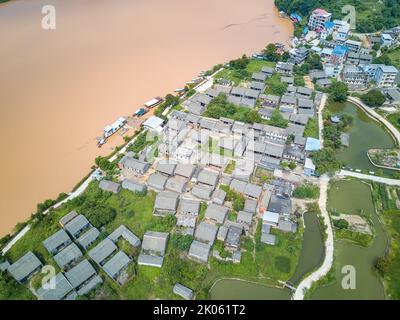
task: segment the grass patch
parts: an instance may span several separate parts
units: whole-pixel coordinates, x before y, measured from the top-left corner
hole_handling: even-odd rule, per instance
[[[305,127],[305,129],[303,135],[305,137],[310,137],[318,139],[319,138],[319,134],[318,119],[316,118],[309,118],[309,119]]]
[[[232,160],[231,160],[226,167],[224,172],[228,174],[232,174],[233,170],[235,169],[236,161]]]

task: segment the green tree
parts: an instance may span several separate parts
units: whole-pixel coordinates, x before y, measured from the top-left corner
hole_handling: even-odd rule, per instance
[[[334,225],[337,229],[342,230],[348,229],[349,225],[348,221],[344,219],[338,219],[333,221]]]
[[[371,107],[379,107],[383,105],[383,104],[386,100],[385,96],[379,90],[375,89],[374,89],[363,95],[362,94],[361,100],[366,104]]]
[[[340,169],[342,165],[340,161],[336,159],[336,152],[331,148],[325,148],[320,150],[312,152],[310,156],[312,159],[316,167],[316,172],[319,174],[332,173],[337,171],[340,170]]]
[[[279,55],[277,52],[277,48],[275,44],[271,43],[267,45],[265,49],[263,49],[262,53],[266,60],[269,61],[275,62],[279,60]]]
[[[272,112],[270,120],[269,119],[268,124],[274,126],[282,128],[286,128],[288,125],[288,120],[284,119],[278,109],[276,109]]]
[[[333,101],[338,102],[344,102],[347,100],[348,94],[348,85],[342,82],[337,82],[337,81],[333,83],[330,89],[330,96]]]

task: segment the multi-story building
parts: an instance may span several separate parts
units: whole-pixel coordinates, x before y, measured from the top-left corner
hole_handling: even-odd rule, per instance
[[[303,63],[306,59],[308,55],[308,49],[303,46],[303,47],[296,48],[291,50],[290,52],[290,56],[293,61],[295,64],[299,64]]]
[[[345,65],[345,66],[342,73],[342,80],[352,89],[356,89],[363,88],[367,85],[368,81],[368,76],[364,71],[363,69],[357,66],[353,65]]]
[[[382,65],[377,68],[374,78],[375,82],[378,87],[391,87],[395,85],[396,83],[396,79],[398,75],[399,71],[394,66],[390,66]]]
[[[327,12],[326,10],[319,8],[313,11],[309,19],[308,25],[312,31],[313,30],[314,30],[318,32],[323,30],[324,28],[325,23],[331,19],[332,15],[332,14]]]

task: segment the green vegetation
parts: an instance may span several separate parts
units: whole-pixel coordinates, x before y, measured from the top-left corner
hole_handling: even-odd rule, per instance
[[[275,0],[275,4],[279,9],[288,13],[298,12],[299,14],[303,16],[303,21],[307,21],[308,17],[315,8],[321,7],[332,13],[333,17],[332,20],[345,18],[342,12],[343,5],[351,5],[355,7],[357,14],[356,31],[364,33],[378,31],[382,29],[394,27],[400,24],[400,4],[399,0],[384,0],[380,1],[366,0],[362,1],[354,0],[339,0],[335,1],[317,0],[295,0],[291,1],[287,0]]]
[[[233,160],[232,160],[228,163],[227,167],[226,167],[224,172],[228,174],[232,174],[232,173],[235,168],[236,162]]]
[[[260,72],[263,66],[274,67],[276,65],[272,62],[254,59],[251,59],[243,55],[242,58],[230,61],[228,66],[215,75],[215,78],[218,82],[218,79],[224,79],[232,81],[234,85],[239,85],[243,81],[250,81],[252,73],[256,72]]]
[[[397,280],[400,279],[400,210],[388,210],[383,212],[382,213],[383,221],[391,239],[391,243],[389,251],[387,256],[383,257],[376,262],[376,267],[380,273],[383,278],[385,285],[387,294],[390,299],[396,300],[400,299],[400,282]]]
[[[385,96],[379,90],[375,89],[374,89],[365,94],[362,95],[361,100],[366,104],[371,107],[379,107],[383,105],[383,104],[386,100]]]
[[[319,187],[320,186],[309,183],[305,183],[295,188],[293,192],[293,197],[303,199],[315,199],[319,198],[320,192]]]
[[[282,83],[281,81],[281,77],[280,75],[275,73],[270,77],[266,80],[266,85],[265,94],[271,94],[281,96],[287,91],[288,86],[286,83]]]
[[[373,236],[369,234],[353,231],[347,228],[343,228],[341,229],[337,227],[336,228],[335,221],[334,220],[335,232],[335,238],[338,239],[348,240],[357,244],[364,247],[368,247],[372,242],[373,240]],[[340,226],[343,227],[343,225]]]
[[[316,118],[309,118],[309,119],[305,127],[305,129],[303,135],[305,137],[310,137],[318,139],[319,137],[318,119]]]
[[[396,113],[394,113],[387,116],[387,120],[392,124],[399,130],[400,130],[400,112]]]
[[[338,149],[342,146],[341,141],[341,135],[344,131],[348,130],[353,122],[353,117],[348,114],[341,114],[339,123],[333,123],[329,120],[325,121],[323,130],[324,142],[324,147],[329,147],[334,149]],[[332,115],[327,110],[326,115],[328,119]]]
[[[227,96],[222,93],[215,98],[208,104],[206,112],[205,110],[204,116],[213,118],[218,119],[221,117],[225,117],[230,118],[234,120],[252,124],[256,122],[261,124],[262,119],[256,110],[252,110],[248,108],[244,107],[239,107],[227,101]]]
[[[22,285],[18,284],[14,279],[5,272],[4,273],[0,273],[0,300],[30,300],[35,299],[33,295],[27,288]]]
[[[330,94],[329,98],[334,102],[344,102],[347,100],[348,94],[348,85],[343,82],[334,81],[331,86],[329,90]]]
[[[400,47],[395,47],[397,48],[387,49],[384,50],[382,55],[373,59],[373,63],[380,64],[393,65],[399,69],[400,67]]]
[[[342,167],[342,163],[336,158],[335,151],[331,148],[325,148],[323,149],[318,151],[312,152],[311,157],[316,167],[316,173],[320,175],[327,173],[333,173],[337,171]]]
[[[178,105],[179,103],[179,96],[175,96],[171,94],[167,94],[164,99],[164,103],[163,101],[157,108],[153,114],[159,117],[162,117],[162,113],[169,107],[173,107]]]
[[[279,110],[280,109],[276,109],[272,112],[270,120],[267,121],[267,124],[278,127],[282,128],[286,128],[288,125],[289,120],[284,119]]]
[[[230,187],[226,185],[222,185],[221,184],[220,189],[224,190],[227,194],[226,196],[226,200],[232,202],[233,209],[236,211],[240,211],[243,210],[244,206],[245,200],[244,196],[240,193],[234,191],[229,188]]]

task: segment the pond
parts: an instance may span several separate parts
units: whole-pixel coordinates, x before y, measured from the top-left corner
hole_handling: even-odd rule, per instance
[[[372,244],[368,247],[362,247],[348,241],[338,240],[335,241],[335,273],[336,279],[334,283],[324,286],[318,287],[310,296],[311,299],[384,299],[385,296],[383,284],[377,275],[374,269],[374,262],[378,257],[383,256],[388,245],[388,237],[375,211],[370,188],[367,184],[356,180],[343,180],[332,183],[328,195],[328,208],[337,210],[338,212],[346,214],[359,214],[361,212],[370,218],[374,230],[375,236]],[[342,274],[342,268],[349,265],[354,266],[355,270],[356,289],[343,289],[341,284],[344,274]]]
[[[210,292],[211,299],[218,300],[238,300],[242,299],[257,300],[287,300],[291,298],[291,291],[287,289],[273,287],[235,279],[222,279],[215,283]],[[298,265],[294,273],[289,282],[293,285],[297,285],[306,273],[310,272],[320,265],[323,259],[324,253],[324,249],[323,238],[318,217],[314,212],[309,212],[304,215],[305,226],[302,252],[300,256]]]
[[[368,149],[373,148],[391,148],[396,147],[392,137],[385,129],[385,128],[376,121],[372,119],[361,109],[349,102],[345,103],[337,103],[329,104],[327,108],[330,111],[335,114],[350,114],[353,118],[353,123],[348,132],[350,136],[350,145],[341,149],[337,154],[338,159],[345,163],[346,166],[351,168],[372,171],[376,171],[378,168],[371,164],[367,156]],[[390,170],[385,170],[385,173],[390,174]]]

